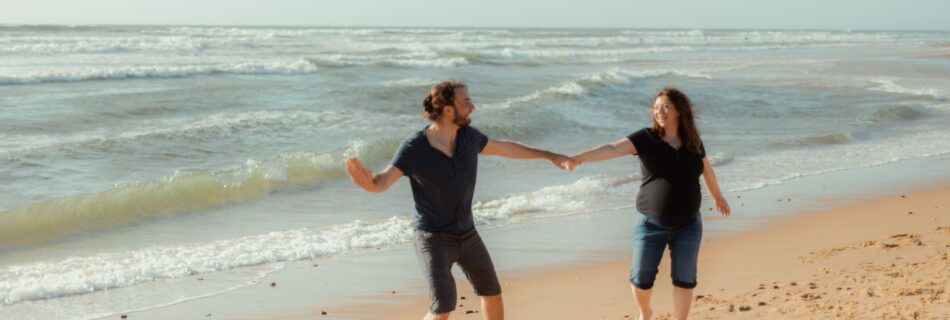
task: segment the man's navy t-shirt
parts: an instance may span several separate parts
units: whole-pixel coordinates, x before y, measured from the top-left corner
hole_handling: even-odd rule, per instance
[[[426,137],[424,129],[409,136],[396,151],[392,165],[400,169],[410,180],[416,212],[411,225],[417,229],[433,232],[442,232],[456,234],[462,234],[474,228],[474,224],[471,206],[476,182],[478,155],[485,147],[489,139],[478,130],[470,126],[463,126],[457,130],[454,154],[451,158],[431,145]]]
[[[650,128],[644,128],[628,136],[638,152],[643,180],[637,196],[637,210],[647,215],[651,222],[669,228],[675,228],[687,225],[695,220],[698,216],[701,199],[699,177],[703,172],[704,168],[703,159],[705,155],[705,150],[701,142],[699,154],[689,151],[684,144],[678,151],[664,141]]]

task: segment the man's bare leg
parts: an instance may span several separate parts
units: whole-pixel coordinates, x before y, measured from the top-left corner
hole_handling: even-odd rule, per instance
[[[686,320],[688,316],[692,301],[693,297],[693,289],[687,289],[674,286],[673,293],[673,307],[674,311],[673,313],[674,319],[679,320]]]
[[[502,295],[498,294],[499,295],[485,296],[481,296],[481,303],[483,318],[487,320],[504,320],[504,308],[503,304]]]
[[[652,293],[652,289],[643,290],[631,285],[631,289],[635,298],[636,303],[640,313],[639,320],[649,320],[652,316],[652,311],[650,308],[650,301]]]

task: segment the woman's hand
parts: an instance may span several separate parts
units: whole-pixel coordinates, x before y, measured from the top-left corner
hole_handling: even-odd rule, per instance
[[[720,195],[721,196],[713,197],[713,198],[716,209],[723,217],[727,217],[731,214],[731,209],[728,203],[725,198],[724,198]]]

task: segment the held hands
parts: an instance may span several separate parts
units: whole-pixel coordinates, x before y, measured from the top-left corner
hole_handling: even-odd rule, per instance
[[[569,157],[567,161],[563,163],[565,167],[568,171],[572,172],[574,168],[581,164],[582,162],[574,157]]]
[[[556,167],[560,169],[565,170],[572,171],[575,166],[576,166],[577,162],[573,159],[569,157],[560,154],[554,153],[549,153],[548,160]]]

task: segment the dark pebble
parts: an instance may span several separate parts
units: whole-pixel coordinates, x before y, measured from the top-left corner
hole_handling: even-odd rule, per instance
[[[471,310],[467,310],[466,309],[465,314],[472,314],[477,313],[477,311]]]
[[[318,264],[314,264],[313,267],[318,267]]]
[[[795,282],[791,282],[790,285],[793,286],[797,286],[797,283]]]
[[[906,195],[901,195],[901,198],[906,198]]]
[[[321,315],[327,315],[329,314],[325,311],[321,311]]]
[[[210,317],[213,315],[209,313],[210,314],[206,314],[206,317]]]
[[[465,300],[467,298],[465,296],[461,296],[460,298],[461,300]]]
[[[121,315],[121,317],[119,318],[123,319],[127,319],[127,315]]]
[[[740,306],[739,310],[742,312],[748,311],[752,309],[751,308],[750,306]]]
[[[203,278],[197,278],[197,280],[202,281],[205,279]]]
[[[698,295],[694,298],[697,300],[699,300],[705,297],[705,295]]]
[[[396,291],[392,291],[391,294],[396,294]]]
[[[779,289],[779,286],[778,285],[774,285],[773,288],[774,289]]]
[[[271,282],[270,285],[272,287],[276,287],[276,283],[275,282]]]
[[[728,310],[730,312],[734,312],[735,310],[735,309],[734,305],[730,304]]]
[[[766,304],[766,302],[764,302],[760,301],[759,303],[758,301],[758,306],[765,306]]]
[[[913,215],[913,212],[912,211],[908,211],[907,214],[909,215]]]

